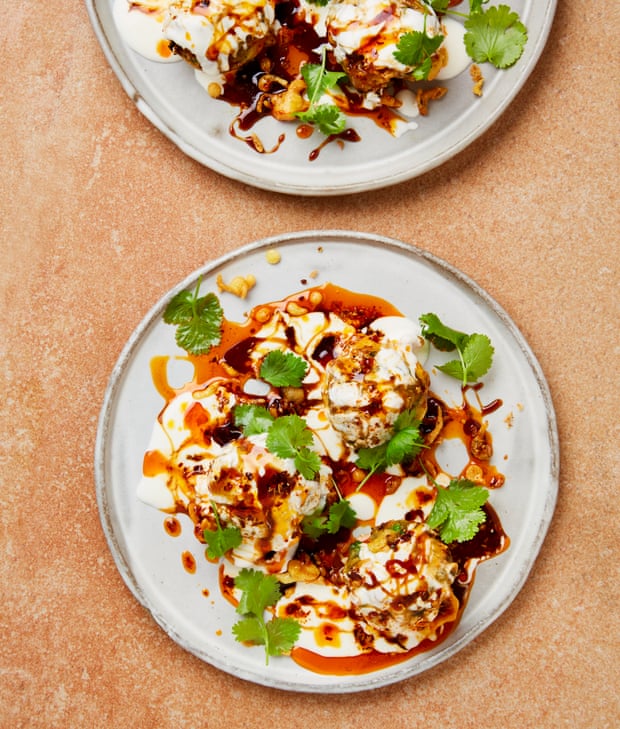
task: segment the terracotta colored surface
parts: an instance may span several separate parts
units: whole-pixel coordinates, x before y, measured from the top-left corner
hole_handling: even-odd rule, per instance
[[[606,30],[620,23],[617,3],[560,3],[547,51],[536,73],[498,123],[476,143],[442,168],[393,189],[341,199],[294,199],[248,188],[210,172],[184,156],[138,113],[103,58],[80,2],[64,13],[34,11],[30,4],[14,4],[2,14],[3,61],[1,147],[1,394],[0,727],[300,727],[328,725],[337,729],[393,727],[619,727],[619,648],[618,347],[618,51]],[[124,342],[146,311],[165,291],[201,263],[261,236],[315,227],[369,230],[420,245],[456,265],[486,288],[510,314],[529,341],[546,374],[556,406],[562,451],[560,493],[556,514],[539,559],[525,588],[501,619],[451,661],[418,678],[371,693],[332,697],[286,694],[242,682],[197,661],[164,635],[122,584],[104,540],[95,501],[92,462],[97,417],[110,371]]]

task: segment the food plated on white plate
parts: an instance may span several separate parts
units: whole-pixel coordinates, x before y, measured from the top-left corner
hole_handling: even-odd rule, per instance
[[[183,59],[192,69],[203,92],[237,109],[229,132],[259,153],[275,152],[283,139],[267,147],[255,130],[256,123],[267,116],[289,126],[293,123],[297,137],[306,138],[318,131],[326,142],[359,142],[354,119],[366,117],[395,138],[418,126],[417,118],[429,114],[430,108],[448,93],[445,81],[468,72],[472,105],[484,91],[484,64],[503,70],[517,63],[527,42],[527,29],[509,5],[489,6],[477,0],[274,0],[114,0],[114,19],[127,45],[151,60],[166,62]]]
[[[232,631],[239,642],[264,646],[266,659],[285,654],[309,670],[335,674],[374,671],[436,646],[455,628],[466,604],[477,564],[504,551],[510,543],[488,497],[505,482],[493,459],[493,440],[484,418],[502,403],[481,403],[479,381],[492,365],[493,345],[485,334],[454,331],[433,313],[421,312],[418,321],[406,317],[384,300],[326,284],[303,290],[282,300],[254,305],[243,323],[227,321],[216,292],[200,293],[200,281],[193,291],[182,291],[167,305],[163,320],[176,327],[176,339],[194,366],[195,377],[178,389],[170,387],[160,361],[155,384],[167,398],[154,427],[137,493],[141,500],[172,515],[189,515],[206,558],[218,572],[222,592],[240,616]],[[433,391],[431,374],[423,367],[431,345],[454,353],[441,369],[462,383],[462,403],[451,407]],[[436,451],[448,438],[462,446],[462,464],[455,475],[442,468]]]
[[[100,419],[95,458],[98,505],[109,546],[126,584],[164,630],[181,646],[216,667],[255,682],[284,689],[320,692],[362,691],[413,676],[456,654],[503,612],[523,585],[548,526],[557,490],[557,447],[552,408],[540,370],[517,330],[487,295],[449,266],[420,251],[388,239],[356,233],[317,231],[275,237],[203,266],[158,302],[127,342],[111,377]]]

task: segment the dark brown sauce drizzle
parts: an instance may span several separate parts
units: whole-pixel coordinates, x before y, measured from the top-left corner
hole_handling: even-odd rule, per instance
[[[258,135],[251,131],[258,121],[271,115],[270,103],[263,103],[265,94],[260,81],[268,75],[282,79],[287,85],[270,84],[269,94],[283,94],[290,83],[299,76],[300,66],[305,62],[318,64],[322,61],[317,51],[325,41],[300,15],[299,3],[295,0],[282,0],[276,3],[276,17],[281,26],[274,43],[267,45],[252,61],[237,72],[226,77],[220,99],[240,109],[229,128],[230,134],[261,154],[271,154],[278,150],[286,137],[282,133],[273,146],[267,150]],[[370,110],[364,107],[364,96],[351,88],[339,87],[344,96],[343,107],[347,115],[367,118],[391,133],[398,115],[385,106]],[[347,143],[361,142],[360,134],[352,128],[347,128],[343,132],[326,137],[307,155],[310,161],[316,160],[326,146],[334,143],[342,147]],[[296,128],[296,136],[301,139],[308,139],[315,129],[312,125],[300,122]],[[330,70],[341,70],[339,65],[328,54],[326,67]]]
[[[401,315],[392,305],[376,297],[354,293],[329,284],[296,294],[281,302],[260,306],[251,311],[245,324],[225,323],[222,342],[207,355],[189,358],[195,366],[195,378],[188,388],[199,389],[212,378],[229,373],[222,369],[222,362],[244,376],[250,376],[249,352],[256,341],[255,335],[266,310],[285,309],[291,301],[310,310],[332,312],[360,329],[380,316]],[[438,467],[434,459],[434,450],[444,437],[457,437],[466,445],[470,459],[468,467],[477,467],[482,484],[492,489],[501,486],[504,478],[491,463],[492,441],[483,417],[501,408],[500,398],[483,405],[480,397],[482,384],[463,387],[462,404],[451,408],[434,393],[429,394],[427,413],[421,428],[422,434],[429,435],[443,422],[441,434],[407,469],[412,474],[437,473]],[[495,557],[509,546],[509,540],[494,509],[487,503],[484,507],[486,518],[475,537],[467,542],[448,544],[452,558],[459,565],[459,574],[454,584],[454,592],[459,604],[459,618],[465,606],[473,583],[476,566],[482,561]],[[441,643],[458,624],[458,618],[439,627],[437,641],[426,640],[414,649],[404,653],[384,654],[372,651],[348,658],[326,658],[302,648],[294,648],[291,655],[296,662],[312,671],[334,675],[361,674],[404,661]],[[317,540],[302,538],[296,558],[320,564],[324,575],[336,583],[353,537],[348,529],[341,529],[337,534],[324,536]],[[195,434],[195,439],[216,438],[222,444],[237,437],[239,433],[231,423],[221,425],[212,432],[205,432],[206,414],[198,402],[186,412],[186,424]],[[359,489],[354,463],[332,463],[334,480],[344,498]],[[398,486],[398,479],[385,472],[368,478],[362,489],[378,503]],[[266,471],[259,484],[260,497],[267,505],[275,491],[289,488],[281,474]],[[313,357],[324,365],[334,356],[335,337],[327,336],[314,348]],[[233,580],[220,564],[219,577],[221,594],[236,607]],[[159,392],[171,399],[176,393],[165,380],[166,368],[159,362],[151,371],[164,381],[154,382]],[[145,458],[145,473],[153,474],[166,465],[151,452]],[[179,504],[177,511],[187,513],[194,522],[196,536],[202,542],[202,528],[191,506],[187,509]],[[180,532],[180,522],[170,515],[163,523],[168,534],[176,537]],[[190,573],[196,570],[195,558],[188,552],[184,552],[182,558],[185,569]],[[422,513],[412,512],[405,516],[411,520],[421,519]],[[317,303],[313,303],[312,292],[320,293]],[[467,398],[470,393],[474,394],[475,406]]]

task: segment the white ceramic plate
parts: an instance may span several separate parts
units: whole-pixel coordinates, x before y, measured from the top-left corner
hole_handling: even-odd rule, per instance
[[[510,0],[511,7],[519,13],[529,32],[529,38],[523,55],[513,68],[498,73],[488,64],[482,64],[486,80],[483,98],[476,99],[471,92],[472,83],[467,72],[445,84],[449,89],[445,98],[435,104],[427,117],[419,119],[419,127],[397,139],[377,127],[370,120],[354,119],[351,124],[363,138],[360,143],[347,143],[343,150],[335,144],[328,145],[314,162],[309,161],[309,154],[318,145],[317,134],[306,140],[296,138],[294,127],[266,119],[255,128],[267,148],[272,147],[282,132],[286,132],[286,140],[275,154],[258,154],[242,142],[230,136],[228,129],[236,110],[223,102],[211,99],[196,83],[192,69],[185,63],[163,64],[146,60],[129,49],[119,36],[112,17],[113,0],[85,0],[95,33],[110,64],[130,97],[145,116],[188,155],[208,167],[226,176],[260,188],[301,195],[329,195],[350,193],[379,188],[415,177],[447,161],[481,135],[503,112],[521,88],[534,68],[544,48],[554,15],[556,0]]]
[[[96,446],[95,473],[101,520],[116,564],[129,589],[176,642],[208,663],[234,675],[264,685],[298,691],[334,693],[369,689],[409,678],[449,658],[481,632],[505,610],[522,587],[540,549],[555,507],[559,456],[554,412],[544,377],[528,345],[504,311],[471,280],[439,259],[408,245],[379,236],[339,231],[319,231],[290,234],[259,241],[199,269],[156,304],[132,335],[112,373],[101,414]],[[483,387],[485,402],[501,397],[504,406],[488,417],[497,465],[507,478],[504,486],[490,495],[512,544],[504,554],[480,565],[464,616],[455,631],[437,648],[403,663],[374,673],[356,676],[323,676],[304,670],[287,657],[272,658],[266,668],[263,649],[244,647],[233,639],[230,628],[238,616],[218,591],[217,570],[205,560],[187,517],[180,537],[173,538],[164,533],[164,514],[137,500],[136,489],[154,421],[163,404],[151,381],[149,365],[153,356],[182,354],[174,343],[174,328],[161,322],[165,304],[181,289],[192,288],[202,275],[202,291],[217,291],[215,279],[219,272],[225,279],[253,272],[258,282],[245,302],[228,294],[221,297],[227,318],[242,321],[247,310],[256,304],[277,300],[311,285],[329,281],[346,288],[383,297],[414,319],[428,311],[436,312],[445,322],[462,331],[487,333],[496,348],[495,361]],[[448,402],[461,403],[460,383],[432,374],[433,389]],[[195,556],[199,567],[194,575],[183,570],[181,555],[186,549]],[[265,250],[276,246],[283,256],[278,266],[266,263]]]

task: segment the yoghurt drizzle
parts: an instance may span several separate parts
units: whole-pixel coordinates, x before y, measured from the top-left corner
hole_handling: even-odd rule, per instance
[[[386,301],[327,284],[252,309],[243,324],[224,320],[222,342],[205,355],[186,358],[194,367],[194,378],[179,389],[169,386],[166,357],[152,360],[153,381],[165,400],[144,459],[144,476],[138,487],[138,498],[167,513],[166,532],[176,537],[180,527],[176,515],[189,515],[197,541],[204,544],[203,529],[212,529],[216,519],[241,531],[242,543],[218,562],[223,596],[236,605],[234,576],[246,566],[276,575],[284,590],[274,614],[297,619],[303,630],[291,657],[309,670],[331,674],[373,671],[438,645],[454,629],[465,606],[478,563],[502,552],[510,544],[492,507],[485,504],[486,520],[472,541],[447,545],[425,523],[434,503],[437,484],[445,486],[451,478],[464,477],[490,489],[502,487],[504,479],[492,463],[492,442],[484,416],[502,404],[500,400],[485,408],[479,401],[479,386],[463,389],[463,403],[452,408],[435,395],[423,366],[428,348],[416,325]],[[245,437],[234,421],[234,405],[251,403],[267,407],[276,417],[293,413],[304,418],[313,435],[313,448],[321,457],[321,468],[315,479],[305,479],[290,460],[277,457],[266,449],[264,434]],[[394,410],[418,410],[426,446],[411,463],[398,464],[368,478],[355,464],[357,450],[388,437]],[[260,363],[273,348],[293,352],[309,364],[301,388],[274,387],[259,379]],[[345,497],[358,515],[355,526],[311,539],[302,531],[303,518]],[[447,473],[439,463],[437,449],[448,440],[462,443],[464,456],[459,472]],[[352,364],[346,357],[363,339],[373,341],[380,364]],[[341,389],[344,379],[356,387]],[[333,390],[335,369],[338,393]],[[352,417],[339,418],[346,409]]]
[[[304,137],[311,135],[312,127],[299,122],[295,115],[307,102],[300,70],[304,63],[320,64],[323,48],[328,50],[328,69],[347,71],[351,83],[326,94],[324,101],[335,105],[348,116],[364,116],[396,137],[417,127],[417,116],[427,113],[428,101],[442,96],[447,90],[438,84],[463,72],[470,63],[463,44],[464,26],[452,18],[437,17],[428,6],[403,3],[399,0],[330,0],[322,6],[305,0],[115,0],[113,14],[121,36],[130,48],[152,61],[171,62],[183,58],[193,67],[197,82],[213,97],[240,108],[229,132],[260,153],[276,151],[283,139],[267,151],[255,132],[246,135],[260,119],[271,116],[280,121],[297,122],[297,136]],[[395,59],[394,52],[401,37],[411,31],[424,31],[430,36],[441,34],[445,38],[433,59],[431,86],[410,83],[412,69]],[[336,137],[336,141],[359,141],[358,134],[350,127]]]

